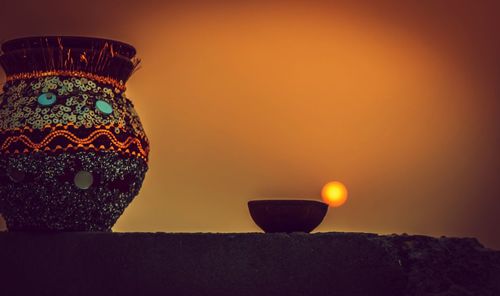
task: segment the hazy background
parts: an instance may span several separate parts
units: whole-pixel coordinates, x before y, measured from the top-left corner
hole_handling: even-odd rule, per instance
[[[146,1],[0,1],[0,41],[30,35],[86,35],[117,39],[134,45],[143,61],[142,67],[128,82],[128,93],[135,104],[152,144],[150,168],[141,192],[115,226],[114,231],[202,231],[225,232],[258,231],[247,212],[246,203],[249,199],[269,197],[319,198],[321,186],[332,179],[345,183],[351,195],[344,206],[330,211],[318,231],[352,231],[460,236],[475,236],[488,246],[500,248],[498,224],[500,211],[500,57],[500,8],[497,1],[389,1],[279,2],[211,3]]]

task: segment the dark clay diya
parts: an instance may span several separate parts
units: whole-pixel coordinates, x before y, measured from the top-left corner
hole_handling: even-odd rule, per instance
[[[254,221],[264,232],[269,233],[283,232],[287,233],[296,232],[303,232],[308,233],[315,229],[322,221],[327,212],[328,208],[327,204],[318,201],[310,200],[253,200],[248,202],[248,206],[251,216]]]

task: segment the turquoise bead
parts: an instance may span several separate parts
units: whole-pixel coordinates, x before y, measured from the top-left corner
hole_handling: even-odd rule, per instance
[[[57,98],[55,94],[49,92],[41,94],[38,98],[38,103],[43,106],[48,106],[52,105],[56,102]]]
[[[107,102],[102,100],[98,100],[97,102],[96,100],[96,108],[101,112],[106,115],[108,115],[112,113],[113,111],[113,109],[111,105]]]

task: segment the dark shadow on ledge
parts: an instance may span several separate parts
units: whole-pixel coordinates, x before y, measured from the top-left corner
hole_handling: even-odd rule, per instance
[[[244,295],[364,295],[499,295],[500,265],[499,252],[486,249],[473,239],[432,238],[423,236],[379,236],[374,234],[352,233],[285,234],[208,234],[126,233],[0,233],[0,252],[2,291],[8,295]]]

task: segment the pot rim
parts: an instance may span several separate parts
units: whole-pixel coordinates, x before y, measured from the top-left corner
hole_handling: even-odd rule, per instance
[[[32,36],[16,38],[8,40],[2,43],[1,48],[2,52],[6,54],[10,52],[22,49],[45,48],[50,47],[59,47],[60,43],[69,48],[98,48],[103,46],[107,43],[112,45],[114,50],[119,54],[131,59],[136,56],[136,50],[132,45],[119,41],[111,39],[96,37],[82,36],[50,35],[48,36]]]

